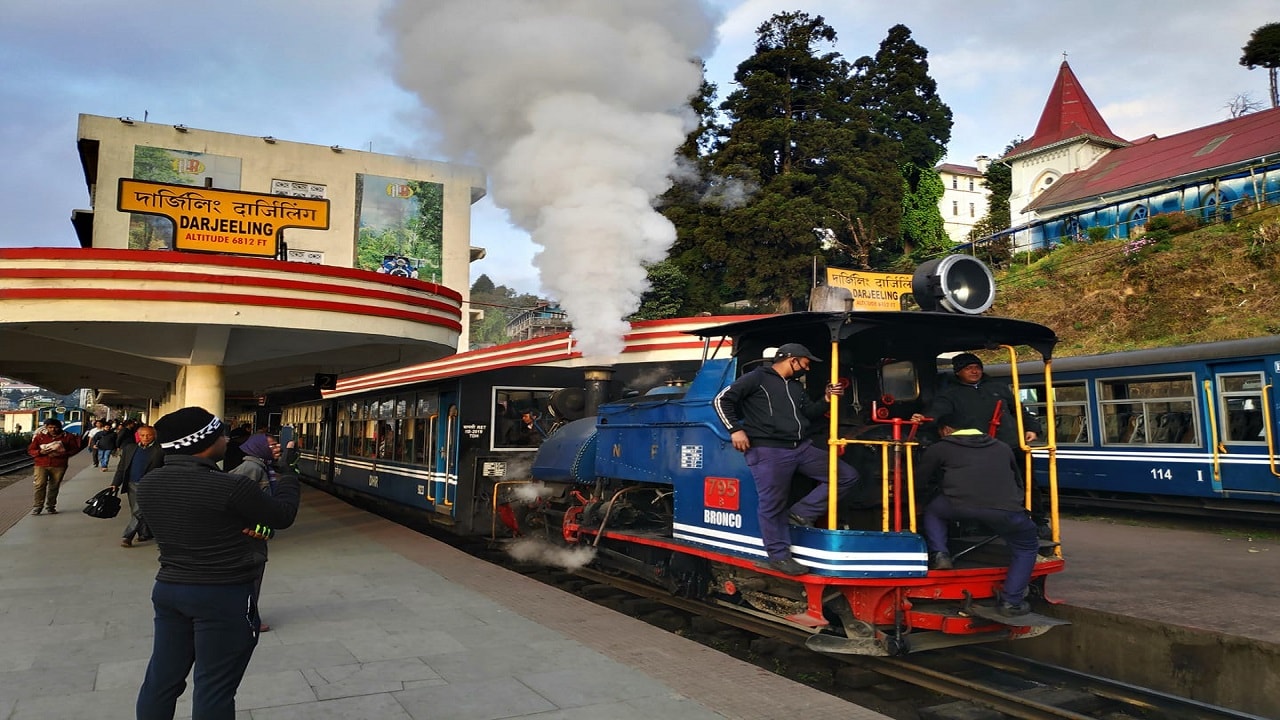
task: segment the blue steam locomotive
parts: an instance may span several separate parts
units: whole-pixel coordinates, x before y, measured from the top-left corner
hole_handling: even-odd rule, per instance
[[[825,652],[887,655],[978,642],[1036,636],[1056,623],[1043,615],[1014,624],[984,611],[1003,582],[1009,553],[1001,541],[986,535],[952,535],[955,569],[929,571],[925,543],[915,526],[922,503],[911,468],[928,434],[909,419],[932,399],[940,356],[977,349],[1031,348],[1048,364],[1057,337],[1036,323],[981,315],[991,304],[995,287],[988,270],[973,258],[955,257],[922,266],[912,287],[923,312],[858,312],[843,308],[750,318],[709,318],[636,324],[624,355],[604,362],[574,356],[566,338],[541,339],[459,356],[400,372],[344,380],[323,402],[287,408],[285,421],[300,429],[303,471],[336,492],[367,496],[413,509],[454,531],[509,541],[536,537],[585,550],[596,566],[644,579],[678,595],[732,608],[810,632],[809,647]],[[832,376],[810,384],[811,397],[820,398],[827,382],[847,385],[846,394],[830,401],[828,421],[814,442],[828,448],[832,475],[838,462],[854,464],[862,479],[855,494],[831,502],[819,527],[791,527],[792,555],[810,571],[793,577],[756,564],[764,555],[755,509],[757,497],[748,467],[712,408],[712,399],[729,383],[791,341],[801,343],[819,355]],[[508,446],[503,421],[526,409],[543,418],[547,432]],[[1063,569],[1060,544],[1045,542],[1033,574],[1032,594],[1043,597],[1045,577]],[[1054,478],[1051,453],[1031,463]],[[797,497],[813,488],[798,478],[793,489]],[[1052,401],[1043,410],[1052,430]]]

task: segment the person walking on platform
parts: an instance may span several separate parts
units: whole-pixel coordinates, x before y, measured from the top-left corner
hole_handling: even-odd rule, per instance
[[[96,458],[95,467],[100,468],[102,472],[107,472],[110,459],[117,446],[117,432],[104,426],[94,437],[92,447]]]
[[[969,520],[983,523],[1004,540],[1012,555],[997,609],[1002,616],[1015,617],[1030,612],[1030,606],[1024,601],[1039,546],[1036,526],[1025,509],[1014,454],[1008,445],[975,428],[965,428],[952,418],[944,417],[937,420],[943,437],[924,452],[918,465],[918,477],[927,480],[937,479],[940,492],[924,507],[922,529],[929,551],[929,569],[934,570],[953,570],[947,536],[948,523],[955,520]]]
[[[163,465],[164,458],[162,449],[156,442],[156,432],[152,426],[142,425],[136,431],[137,443],[125,446],[113,478],[112,486],[119,492],[128,494],[131,516],[122,538],[121,547],[132,548],[134,538],[138,536],[143,519],[137,501],[137,494],[138,485],[145,474]]]
[[[69,460],[80,448],[78,436],[64,432],[62,423],[54,417],[46,420],[42,428],[34,434],[28,448],[28,454],[34,458],[34,494],[32,515],[39,515],[46,507],[49,514],[57,514],[56,507],[60,486],[65,474]]]
[[[810,438],[810,422],[823,414],[828,408],[827,402],[811,401],[804,386],[799,380],[819,359],[800,343],[788,343],[777,348],[773,363],[745,373],[715,397],[713,405],[720,420],[729,431],[733,447],[744,453],[758,494],[758,522],[767,557],[764,566],[788,575],[800,575],[810,571],[791,556],[788,522],[809,526],[826,511],[828,500],[828,452],[814,445]],[[793,477],[798,471],[819,484],[796,504],[787,507]],[[855,469],[843,462],[837,462],[837,494],[844,497],[853,487],[859,478]],[[841,385],[827,385],[824,398],[844,393]]]
[[[152,593],[155,633],[153,651],[136,704],[137,720],[171,720],[193,666],[192,720],[234,720],[235,695],[258,640],[260,622],[254,585],[264,558],[253,551],[253,540],[242,531],[260,525],[287,529],[294,521],[300,500],[297,477],[280,476],[274,496],[267,496],[250,478],[221,472],[216,463],[224,458],[227,441],[221,421],[202,407],[186,407],[161,417],[154,426],[165,457],[163,466],[147,474],[137,486],[138,504],[158,544],[160,567]]]
[[[96,449],[94,449],[94,439],[96,435],[102,431],[105,425],[104,421],[100,420],[95,420],[92,427],[86,432],[82,439],[83,442],[82,447],[86,447],[90,449],[90,454],[93,468],[97,469],[99,466],[99,458]]]

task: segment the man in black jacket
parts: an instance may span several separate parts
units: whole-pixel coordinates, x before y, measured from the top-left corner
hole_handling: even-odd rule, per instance
[[[254,585],[265,559],[243,530],[263,524],[280,530],[294,523],[300,492],[296,476],[280,476],[274,497],[264,494],[252,479],[219,471],[216,463],[223,458],[227,441],[221,421],[202,408],[188,407],[161,417],[155,427],[165,457],[163,466],[147,474],[137,487],[137,501],[158,544],[160,567],[151,598],[156,612],[154,649],[136,705],[138,720],[170,719],[194,663],[193,718],[233,720],[235,713],[235,693],[256,646],[260,624]]]
[[[981,360],[973,353],[960,353],[952,358],[954,377],[951,382],[938,389],[926,413],[931,417],[949,417],[955,427],[978,429],[1002,441],[1013,450],[1021,483],[1025,478],[1025,454],[1021,451],[1022,440],[1029,444],[1036,440],[1041,430],[1039,419],[1022,407],[1023,435],[1019,437],[1014,397],[1009,384],[986,376]],[[1033,485],[1032,508],[1036,524],[1045,528],[1041,535],[1047,536],[1048,519],[1039,487]],[[914,414],[911,419],[918,422],[924,419],[924,415]]]
[[[922,530],[928,546],[931,570],[948,570],[954,568],[947,541],[947,524],[956,519],[982,522],[1003,538],[1010,549],[1012,556],[997,611],[1012,618],[1030,611],[1024,600],[1039,546],[1036,527],[1023,506],[1023,495],[1012,450],[1005,444],[974,428],[953,429],[954,419],[945,416],[938,419],[943,437],[924,452],[917,469],[917,476],[925,480],[937,479],[941,492],[924,507]]]
[[[128,494],[131,516],[120,543],[122,547],[132,548],[134,538],[138,536],[142,518],[137,499],[137,486],[145,474],[163,465],[163,452],[156,440],[156,433],[153,427],[141,424],[136,431],[137,443],[124,446],[112,483],[118,492]]]
[[[744,453],[756,487],[758,498],[758,522],[767,557],[764,566],[789,575],[806,574],[809,568],[792,558],[790,548],[788,519],[800,525],[810,525],[825,513],[828,505],[828,452],[815,446],[810,439],[810,421],[821,416],[829,407],[826,401],[810,401],[803,384],[798,381],[819,359],[800,343],[787,343],[778,348],[772,364],[745,373],[717,395],[713,402],[717,414],[728,430],[734,448]],[[819,485],[791,507],[787,508],[792,479],[796,471],[811,478]],[[858,478],[857,472],[844,462],[837,462],[837,493],[842,497],[852,489]],[[842,394],[843,386],[828,385],[824,398]]]

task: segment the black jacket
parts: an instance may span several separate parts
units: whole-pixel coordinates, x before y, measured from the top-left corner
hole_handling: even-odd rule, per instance
[[[764,366],[744,374],[715,397],[713,405],[718,416],[730,433],[744,429],[753,445],[779,447],[793,447],[809,437],[811,420],[818,418],[828,409],[828,402],[810,400],[802,383],[792,378],[783,378],[770,366]]]
[[[121,453],[121,458],[113,478],[112,485],[125,493],[130,492],[131,485],[129,469],[135,455],[140,452],[146,455],[146,463],[143,474],[162,466],[164,462],[164,454],[158,442],[153,441],[151,445],[144,449],[136,444],[125,446]]]
[[[184,584],[230,585],[253,582],[266,559],[259,542],[241,532],[260,524],[276,529],[288,528],[294,522],[299,502],[299,486],[296,476],[279,476],[275,496],[264,495],[256,482],[246,477],[221,472],[211,460],[187,455],[168,453],[163,466],[149,473],[137,487],[136,499],[157,541],[161,567],[156,580]]]
[[[988,433],[998,403],[1001,404],[1000,421],[995,437],[1006,443],[1012,448],[1020,448],[1021,443],[1017,428],[1017,421],[1013,413],[1016,406],[1010,386],[1000,381],[989,379],[984,375],[977,385],[963,384],[953,376],[950,382],[939,389],[925,414],[936,419],[950,418],[949,426],[957,429],[970,428]],[[1023,407],[1024,430],[1042,433],[1038,418]]]
[[[1008,511],[1024,510],[1024,492],[1018,479],[1017,467],[1012,449],[1006,444],[985,434],[957,434],[953,433],[929,446],[923,455],[916,469],[917,477],[925,481],[936,480],[942,492],[957,507],[991,508]]]

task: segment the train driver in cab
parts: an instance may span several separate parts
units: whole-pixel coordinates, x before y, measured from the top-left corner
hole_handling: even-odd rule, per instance
[[[788,522],[809,526],[826,512],[828,495],[828,451],[815,446],[810,439],[810,423],[828,411],[830,396],[843,394],[843,385],[827,385],[823,401],[811,400],[799,379],[819,360],[802,344],[789,343],[778,347],[772,364],[764,365],[744,374],[717,395],[713,402],[716,413],[729,431],[733,447],[744,453],[756,487],[758,498],[758,519],[767,557],[764,567],[789,575],[806,574],[809,568],[792,558]],[[814,480],[818,485],[793,506],[787,507],[792,478],[798,472]],[[858,478],[856,470],[846,463],[838,462],[837,492],[842,498],[852,490]]]

